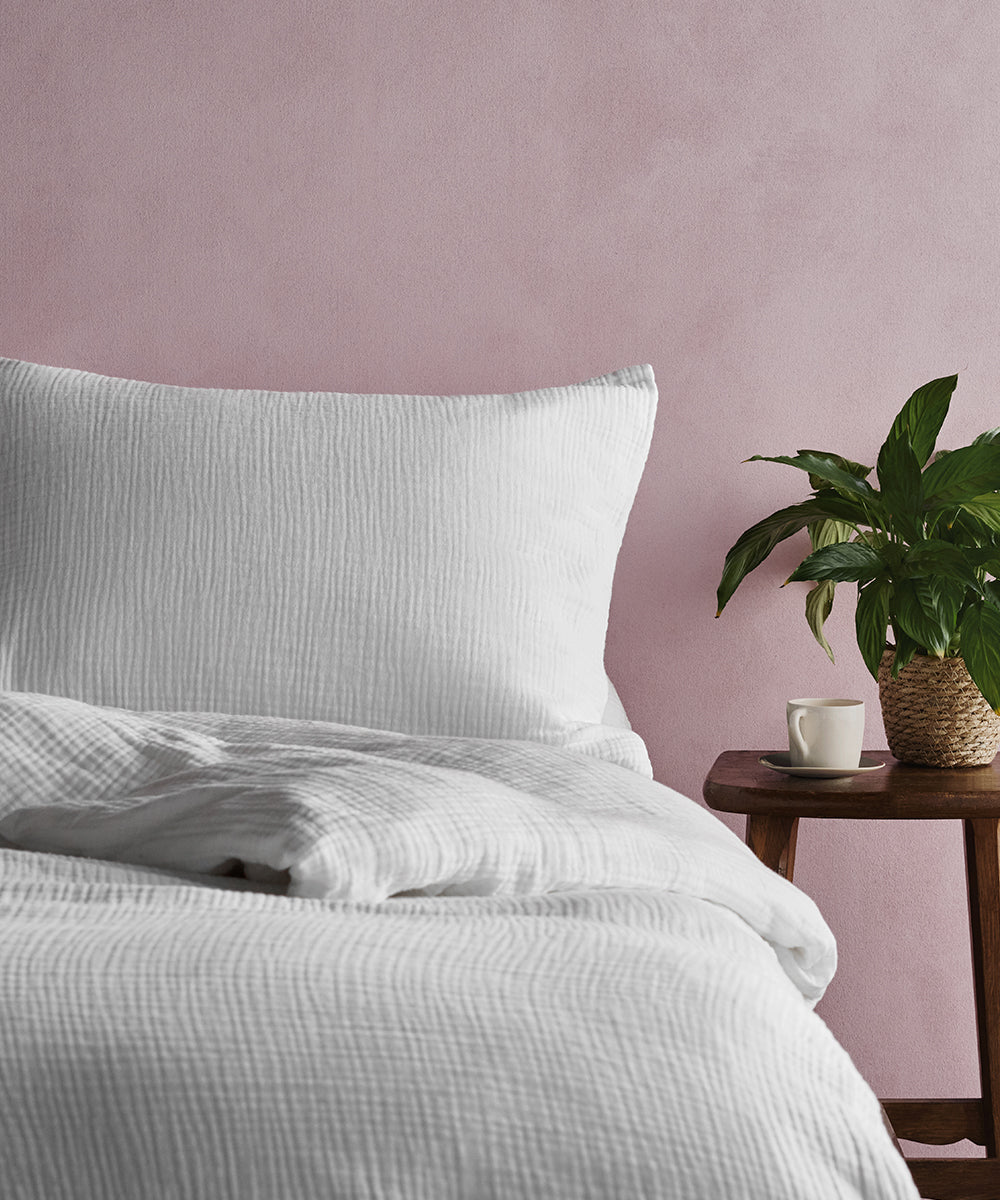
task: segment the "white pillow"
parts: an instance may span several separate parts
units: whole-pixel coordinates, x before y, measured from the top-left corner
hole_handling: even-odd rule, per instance
[[[657,394],[650,366],[636,366],[578,385],[513,394],[447,397],[243,391],[156,385],[0,358],[0,688],[49,693],[124,708],[201,710],[320,719],[407,732],[568,742],[584,726],[600,723],[609,696],[603,652],[614,565],[651,436]]]

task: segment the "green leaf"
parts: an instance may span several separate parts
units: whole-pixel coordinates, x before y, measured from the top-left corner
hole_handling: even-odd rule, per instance
[[[1000,487],[1000,444],[982,443],[957,449],[931,463],[923,473],[923,487],[926,507],[963,503],[978,497],[984,493],[997,491]]]
[[[824,519],[807,526],[813,549],[819,549],[832,544],[850,542],[855,527],[844,521],[832,519]]]
[[[919,539],[923,534],[921,466],[907,436],[897,434],[895,426],[880,450],[876,468],[882,499],[883,510],[887,513],[889,523],[909,541]]]
[[[806,456],[818,457],[826,460],[830,460],[847,473],[859,479],[864,479],[871,473],[872,468],[848,459],[840,455],[824,451],[801,449],[796,452],[799,457]],[[810,486],[817,491],[822,487],[823,481],[819,476],[810,474]]]
[[[825,487],[816,491],[813,498],[823,506],[829,518],[841,521],[855,527],[870,526],[870,513],[879,513],[879,494],[872,489],[871,495],[866,497],[838,492],[831,487]]]
[[[962,656],[973,680],[995,712],[1000,712],[1000,611],[988,603],[969,608],[965,615],[961,627]]]
[[[898,678],[899,672],[905,668],[912,660],[915,655],[921,651],[921,647],[901,629],[894,628],[895,652],[891,670],[892,678]]]
[[[956,566],[965,562],[964,552],[961,548],[950,542],[937,538],[927,538],[916,542],[905,550],[901,564],[908,575],[930,574],[944,566]]]
[[[930,655],[943,658],[957,629],[958,613],[966,591],[962,585],[942,577],[934,576],[905,579],[896,582],[893,591],[892,606],[896,621],[900,628]]]
[[[889,600],[892,590],[891,582],[883,578],[874,580],[866,585],[859,585],[855,622],[857,641],[864,661],[873,677],[877,680],[879,665],[886,646],[886,637],[889,620]]]
[[[1000,532],[1000,495],[994,492],[989,492],[958,504],[960,508],[993,531]]]
[[[877,495],[868,483],[840,465],[844,460],[840,456],[809,451],[801,452],[794,457],[782,456],[774,457],[755,455],[745,461],[764,461],[789,465],[808,472],[811,480],[816,479],[828,483],[839,493],[867,500]]]
[[[787,582],[808,580],[813,581],[828,579],[839,582],[852,581],[857,582],[871,580],[885,568],[885,562],[880,551],[863,543],[855,542],[830,545],[811,553],[788,578]]]
[[[975,568],[982,565],[982,560],[993,557],[997,552],[993,550],[966,550],[950,542],[939,539],[926,539],[916,543],[905,551],[902,562],[894,568],[893,574],[897,579],[925,577],[933,577],[950,580],[963,589],[979,593],[981,589]]]
[[[863,530],[858,535],[856,540],[877,549],[888,549],[894,545],[889,535],[880,530]]]
[[[1000,442],[1000,427],[986,431],[975,438],[972,444],[975,445],[986,443]]]
[[[830,579],[819,582],[806,594],[806,618],[816,640],[826,653],[831,662],[835,661],[833,652],[824,634],[824,625],[832,610],[836,583]]]
[[[836,583],[831,580],[824,580],[817,583],[806,595],[805,608],[807,622],[816,640],[833,664],[836,658],[824,632],[824,626],[832,610],[835,595]],[[814,551],[829,545],[849,542],[854,532],[854,526],[846,521],[827,518],[809,525],[808,530]],[[870,469],[842,460],[845,465],[867,473]]]
[[[935,520],[935,527],[939,536],[963,548],[966,554],[988,554],[1000,555],[1000,533],[994,530],[977,517],[967,512],[960,506],[943,506],[939,511],[944,520]]]
[[[717,594],[717,616],[721,613],[743,578],[763,561],[779,543],[810,524],[836,514],[825,499],[814,498],[804,502],[781,509],[746,530],[728,552]]]
[[[966,548],[962,550],[965,560],[972,569],[982,569],[993,575],[1000,574],[1000,548],[996,545],[986,545],[988,546]]]
[[[919,467],[923,468],[932,454],[936,440],[949,409],[951,397],[957,384],[957,374],[931,381],[919,388],[913,393],[895,419],[887,440],[906,441],[912,448]]]

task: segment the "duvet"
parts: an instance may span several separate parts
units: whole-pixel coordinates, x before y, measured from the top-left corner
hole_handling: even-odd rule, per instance
[[[834,940],[809,898],[768,870],[711,814],[681,795],[578,747],[398,735],[313,722],[191,714],[137,714],[50,697],[0,694],[0,1107],[4,1196],[14,1200],[500,1200],[653,1200],[882,1200],[917,1196],[869,1089],[812,1008],[835,969]]]

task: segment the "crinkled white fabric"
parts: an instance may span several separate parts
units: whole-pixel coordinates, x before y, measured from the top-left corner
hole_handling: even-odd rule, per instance
[[[418,737],[311,722],[205,714],[150,714],[93,706],[65,698],[0,692],[0,834],[18,846],[203,873],[232,870],[237,863],[266,880],[287,877],[291,895],[375,903],[403,892],[442,895],[531,894],[599,887],[653,888],[684,892],[729,907],[771,943],[788,974],[809,1000],[816,1002],[835,970],[835,940],[811,899],[763,866],[737,838],[706,810],[660,784],[572,751],[498,740]]]
[[[658,393],[650,366],[631,367],[575,385],[496,395],[418,396],[186,388],[124,379],[0,358],[0,688],[53,693],[133,708],[187,708],[323,719],[414,733],[519,738],[563,745],[587,726],[599,726],[609,697],[603,655],[616,557],[650,442]],[[635,734],[610,741],[634,769],[651,773],[643,741]]]
[[[403,736],[304,722],[121,712],[43,697],[4,695],[0,712],[0,833],[17,842],[130,857],[153,845],[144,865],[0,848],[0,1085],[4,1194],[12,1200],[273,1200],[274,1196],[396,1200],[610,1200],[914,1200],[908,1172],[884,1132],[876,1099],[801,993],[815,996],[832,969],[833,941],[810,901],[760,864],[722,824],[694,803],[623,768],[539,745]],[[297,897],[243,879],[179,873],[171,864],[201,872],[221,857],[289,872]],[[448,893],[390,898],[404,887]]]

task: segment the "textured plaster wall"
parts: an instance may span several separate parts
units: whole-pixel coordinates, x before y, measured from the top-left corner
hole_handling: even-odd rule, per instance
[[[4,168],[0,175],[0,353],[167,382],[355,390],[493,390],[571,381],[630,362],[651,361],[662,389],[657,435],[619,566],[607,662],[662,779],[694,795],[720,749],[783,745],[783,701],[792,694],[856,695],[869,702],[869,746],[884,746],[875,692],[853,645],[851,600],[846,591],[831,622],[836,667],[813,644],[801,613],[803,591],[776,588],[804,548],[801,541],[749,580],[720,621],[713,621],[715,588],[726,548],[749,522],[803,495],[802,477],[779,465],[739,465],[748,455],[820,446],[869,462],[899,405],[920,382],[958,369],[961,380],[943,445],[1000,423],[1000,348],[998,344],[1000,21],[990,4],[908,0],[731,3],[726,0],[465,0],[128,3],[124,0],[6,0],[0,11]],[[959,826],[813,823],[800,830],[797,880],[821,903],[841,942],[842,969],[820,1011],[881,1094],[973,1094],[977,1087]]]

